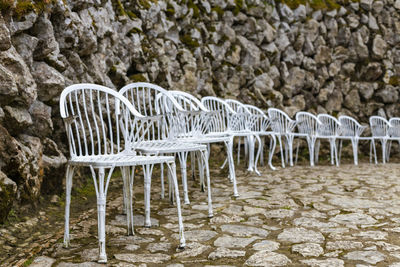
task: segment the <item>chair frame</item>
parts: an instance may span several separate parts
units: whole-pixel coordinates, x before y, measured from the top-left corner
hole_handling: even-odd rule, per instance
[[[148,168],[149,165],[160,164],[167,164],[169,171],[169,176],[173,182],[177,207],[180,241],[180,247],[185,247],[185,242],[175,164],[173,157],[151,156],[137,156],[134,149],[131,145],[134,138],[138,143],[141,137],[136,135],[122,135],[120,125],[129,125],[131,121],[148,123],[148,120],[139,114],[126,98],[110,88],[93,84],[75,84],[64,89],[60,98],[60,114],[64,121],[70,152],[70,158],[67,163],[66,180],[66,198],[65,213],[64,246],[68,247],[70,243],[69,222],[72,182],[74,172],[77,167],[89,167],[91,171],[97,198],[98,226],[99,254],[98,261],[102,263],[107,262],[105,243],[106,200],[109,182],[116,166],[121,168],[124,185],[129,185],[124,191],[124,200],[128,200],[127,207],[127,220],[128,234],[133,234],[134,229],[133,224],[132,192],[134,167],[141,164],[147,171],[144,172],[145,178],[151,175],[152,168]],[[110,109],[115,107],[115,113]]]
[[[184,204],[190,204],[188,193],[187,178],[187,161],[189,153],[197,153],[205,173],[201,172],[201,175],[205,174],[207,183],[208,201],[208,217],[213,217],[212,201],[211,194],[211,185],[209,171],[207,146],[196,143],[185,143],[179,142],[177,135],[177,131],[181,130],[180,119],[187,113],[176,101],[167,90],[157,85],[149,83],[139,82],[129,84],[120,89],[120,93],[125,96],[138,111],[144,113],[143,116],[161,115],[163,119],[163,125],[154,125],[154,131],[157,132],[148,138],[147,142],[143,142],[135,149],[140,153],[146,155],[160,154],[162,155],[171,154],[178,158],[180,162],[183,190]],[[161,197],[164,197],[164,188],[163,169],[161,175]],[[150,193],[148,189],[145,193],[148,199],[146,206],[149,211],[150,200]],[[146,220],[146,226],[151,227],[150,215]],[[147,110],[148,106],[152,110]]]

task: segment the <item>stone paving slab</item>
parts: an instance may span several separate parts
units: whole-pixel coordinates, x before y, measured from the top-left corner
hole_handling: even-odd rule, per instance
[[[109,196],[107,210],[107,242],[108,266],[330,266],[400,266],[400,163],[382,165],[371,164],[332,166],[298,166],[272,171],[267,168],[260,168],[263,174],[259,176],[238,169],[237,176],[240,198],[231,198],[232,186],[224,173],[213,167],[212,176],[214,215],[211,219],[207,217],[207,194],[201,191],[197,180],[189,179],[190,205],[182,205],[187,242],[186,250],[178,250],[178,234],[176,210],[167,199],[160,199],[160,187],[158,178],[153,176],[151,206],[152,228],[143,228],[143,187],[141,179],[136,179],[134,187],[135,236],[126,236],[126,217],[122,213],[122,198],[118,192],[121,187],[113,187],[114,192]],[[59,239],[54,241],[39,254],[34,257],[31,266],[104,266],[96,263],[97,243],[97,232],[95,202],[93,208],[71,225],[71,248],[64,249]]]

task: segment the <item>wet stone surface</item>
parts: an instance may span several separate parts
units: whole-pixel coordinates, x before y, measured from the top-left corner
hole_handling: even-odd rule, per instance
[[[111,181],[107,202],[107,234],[106,239],[108,266],[330,266],[400,266],[400,178],[400,164],[375,165],[363,163],[358,166],[344,164],[338,168],[326,165],[311,167],[304,165],[271,171],[267,168],[260,168],[262,175],[258,176],[244,171],[243,165],[237,167],[238,190],[241,195],[238,199],[232,198],[232,185],[226,177],[226,171],[221,171],[216,165],[211,169],[214,218],[207,218],[207,193],[200,191],[199,179],[192,180],[189,175],[189,194],[191,205],[182,205],[187,244],[184,250],[178,250],[179,236],[175,206],[171,205],[166,194],[165,200],[160,198],[160,181],[156,172],[153,176],[151,200],[152,228],[144,228],[143,181],[140,176],[134,179],[134,213],[135,235],[128,237],[126,229],[126,217],[122,212],[122,188],[120,179],[116,178]],[[20,223],[0,228],[0,251],[6,252],[5,256],[0,252],[0,261],[8,266],[22,264],[28,260],[32,266],[106,266],[97,262],[97,217],[96,202],[88,197],[88,208],[83,212],[71,214],[71,246],[67,249],[62,247],[63,220],[61,215],[54,227],[38,228],[43,222],[43,214]],[[63,215],[63,206],[52,207],[59,210],[59,214]],[[77,206],[72,199],[72,211]]]

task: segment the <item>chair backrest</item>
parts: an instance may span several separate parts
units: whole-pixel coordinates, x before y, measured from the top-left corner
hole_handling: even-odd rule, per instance
[[[340,127],[340,135],[342,136],[355,137],[359,137],[365,129],[366,127],[357,122],[354,118],[347,116],[343,115],[339,117]]]
[[[330,136],[334,137],[335,136],[339,136],[340,130],[340,122],[334,117],[330,115],[326,114],[318,114],[317,117],[320,122],[320,126],[318,128],[318,135],[323,136]]]
[[[318,133],[318,129],[321,123],[320,122],[316,116],[308,112],[297,112],[296,115],[296,123],[299,133],[304,134],[306,134],[312,136],[316,136]]]
[[[180,112],[178,121],[180,125],[178,133],[176,137],[179,138],[192,138],[201,137],[208,132],[208,126],[212,113],[207,110],[204,106],[199,99],[188,93],[180,91],[168,91],[171,95],[178,103],[182,107],[185,112]]]
[[[244,104],[239,101],[231,99],[224,99],[224,100],[235,112],[235,114],[231,116],[231,124],[230,126],[232,131],[250,131],[252,127],[252,123],[251,114]]]
[[[217,133],[226,132],[231,130],[231,118],[235,113],[235,111],[223,100],[216,97],[206,96],[201,99],[201,102],[207,110],[213,112],[213,115],[209,122],[209,133]]]
[[[168,91],[174,98],[179,105],[185,110],[188,111],[197,111],[201,110],[204,111],[208,111],[201,102],[201,101],[194,96],[186,92],[184,92],[175,90],[173,91]]]
[[[108,155],[118,153],[124,151],[129,140],[129,136],[124,134],[121,125],[129,132],[133,131],[135,117],[142,118],[129,101],[117,92],[109,88],[103,86],[92,84],[76,84],[65,88],[61,94],[60,101],[60,113],[65,123],[70,153],[70,157],[83,156]]]
[[[129,84],[120,89],[120,93],[127,98],[140,114],[144,116],[160,116],[160,120],[154,120],[153,124],[149,129],[145,137],[146,140],[159,140],[169,138],[173,138],[174,134],[177,117],[177,114],[183,110],[182,108],[169,93],[168,91],[157,85],[149,83],[139,82]]]
[[[400,118],[396,117],[392,118],[389,121],[390,126],[388,132],[389,136],[394,137],[400,137]]]
[[[253,105],[245,104],[247,105],[244,105],[251,114],[251,120],[253,121],[252,125],[251,130],[255,132],[263,132],[267,131],[267,130],[270,125],[270,120],[263,110]]]
[[[372,136],[377,137],[383,137],[388,136],[388,130],[390,125],[388,121],[384,118],[380,116],[371,116],[369,120]]]
[[[293,132],[294,128],[296,125],[296,121],[292,120],[286,113],[281,110],[274,108],[269,108],[268,111],[268,116],[270,120],[271,126],[272,131],[276,133],[284,134]]]

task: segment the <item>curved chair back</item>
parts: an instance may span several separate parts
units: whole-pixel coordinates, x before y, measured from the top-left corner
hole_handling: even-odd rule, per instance
[[[391,137],[395,137],[399,138],[400,136],[400,118],[396,117],[389,119],[389,124],[390,126],[388,132],[389,136]]]
[[[190,94],[185,92],[179,91],[169,91],[169,92],[183,109],[186,112],[179,112],[179,120],[180,128],[178,133],[177,138],[184,137],[201,137],[208,132],[208,124],[210,119],[212,115],[197,98]]]
[[[348,116],[343,115],[339,117],[340,127],[340,135],[342,136],[355,137],[359,137],[366,128],[366,126],[363,126],[359,123],[353,118]]]
[[[318,114],[317,117],[321,124],[320,125],[318,129],[318,135],[323,136],[337,136],[339,135],[340,127],[340,122],[334,117],[330,115],[326,114]]]
[[[373,137],[384,137],[388,136],[388,130],[390,125],[388,121],[384,118],[380,116],[371,116],[369,120],[370,124],[371,132]]]
[[[129,101],[117,92],[109,88],[103,86],[92,84],[75,84],[64,89],[60,98],[60,113],[65,123],[70,153],[70,157],[85,156],[107,155],[119,153],[124,150],[128,140],[129,135],[124,135],[125,129],[128,133],[133,131],[135,118],[142,118],[143,116],[131,105]]]
[[[224,101],[235,111],[235,115],[231,116],[231,130],[236,131],[247,131],[251,130],[252,126],[252,120],[250,117],[251,114],[244,104],[239,101],[231,99],[225,99]]]
[[[231,118],[235,113],[235,111],[223,100],[216,97],[208,96],[202,98],[201,101],[205,108],[213,113],[212,119],[209,122],[209,132],[214,133],[226,132],[231,130]]]
[[[266,132],[268,128],[270,125],[270,121],[267,115],[259,108],[253,105],[250,105],[246,104],[244,105],[251,114],[252,121],[253,121],[252,125],[251,130],[257,132]]]
[[[281,110],[274,108],[269,108],[268,111],[268,116],[271,122],[271,127],[273,131],[273,132],[281,134],[292,133],[296,125],[296,121],[292,120],[286,113]]]
[[[310,136],[316,136],[318,133],[318,129],[321,123],[316,116],[308,112],[297,112],[296,115],[296,123],[299,133],[304,134],[306,134]]]
[[[140,114],[147,117],[151,117],[158,116],[158,120],[154,120],[151,126],[145,136],[145,140],[159,140],[173,137],[176,129],[177,114],[183,110],[173,97],[169,93],[167,90],[157,85],[149,83],[139,82],[129,84],[120,89],[120,93],[127,98]]]

